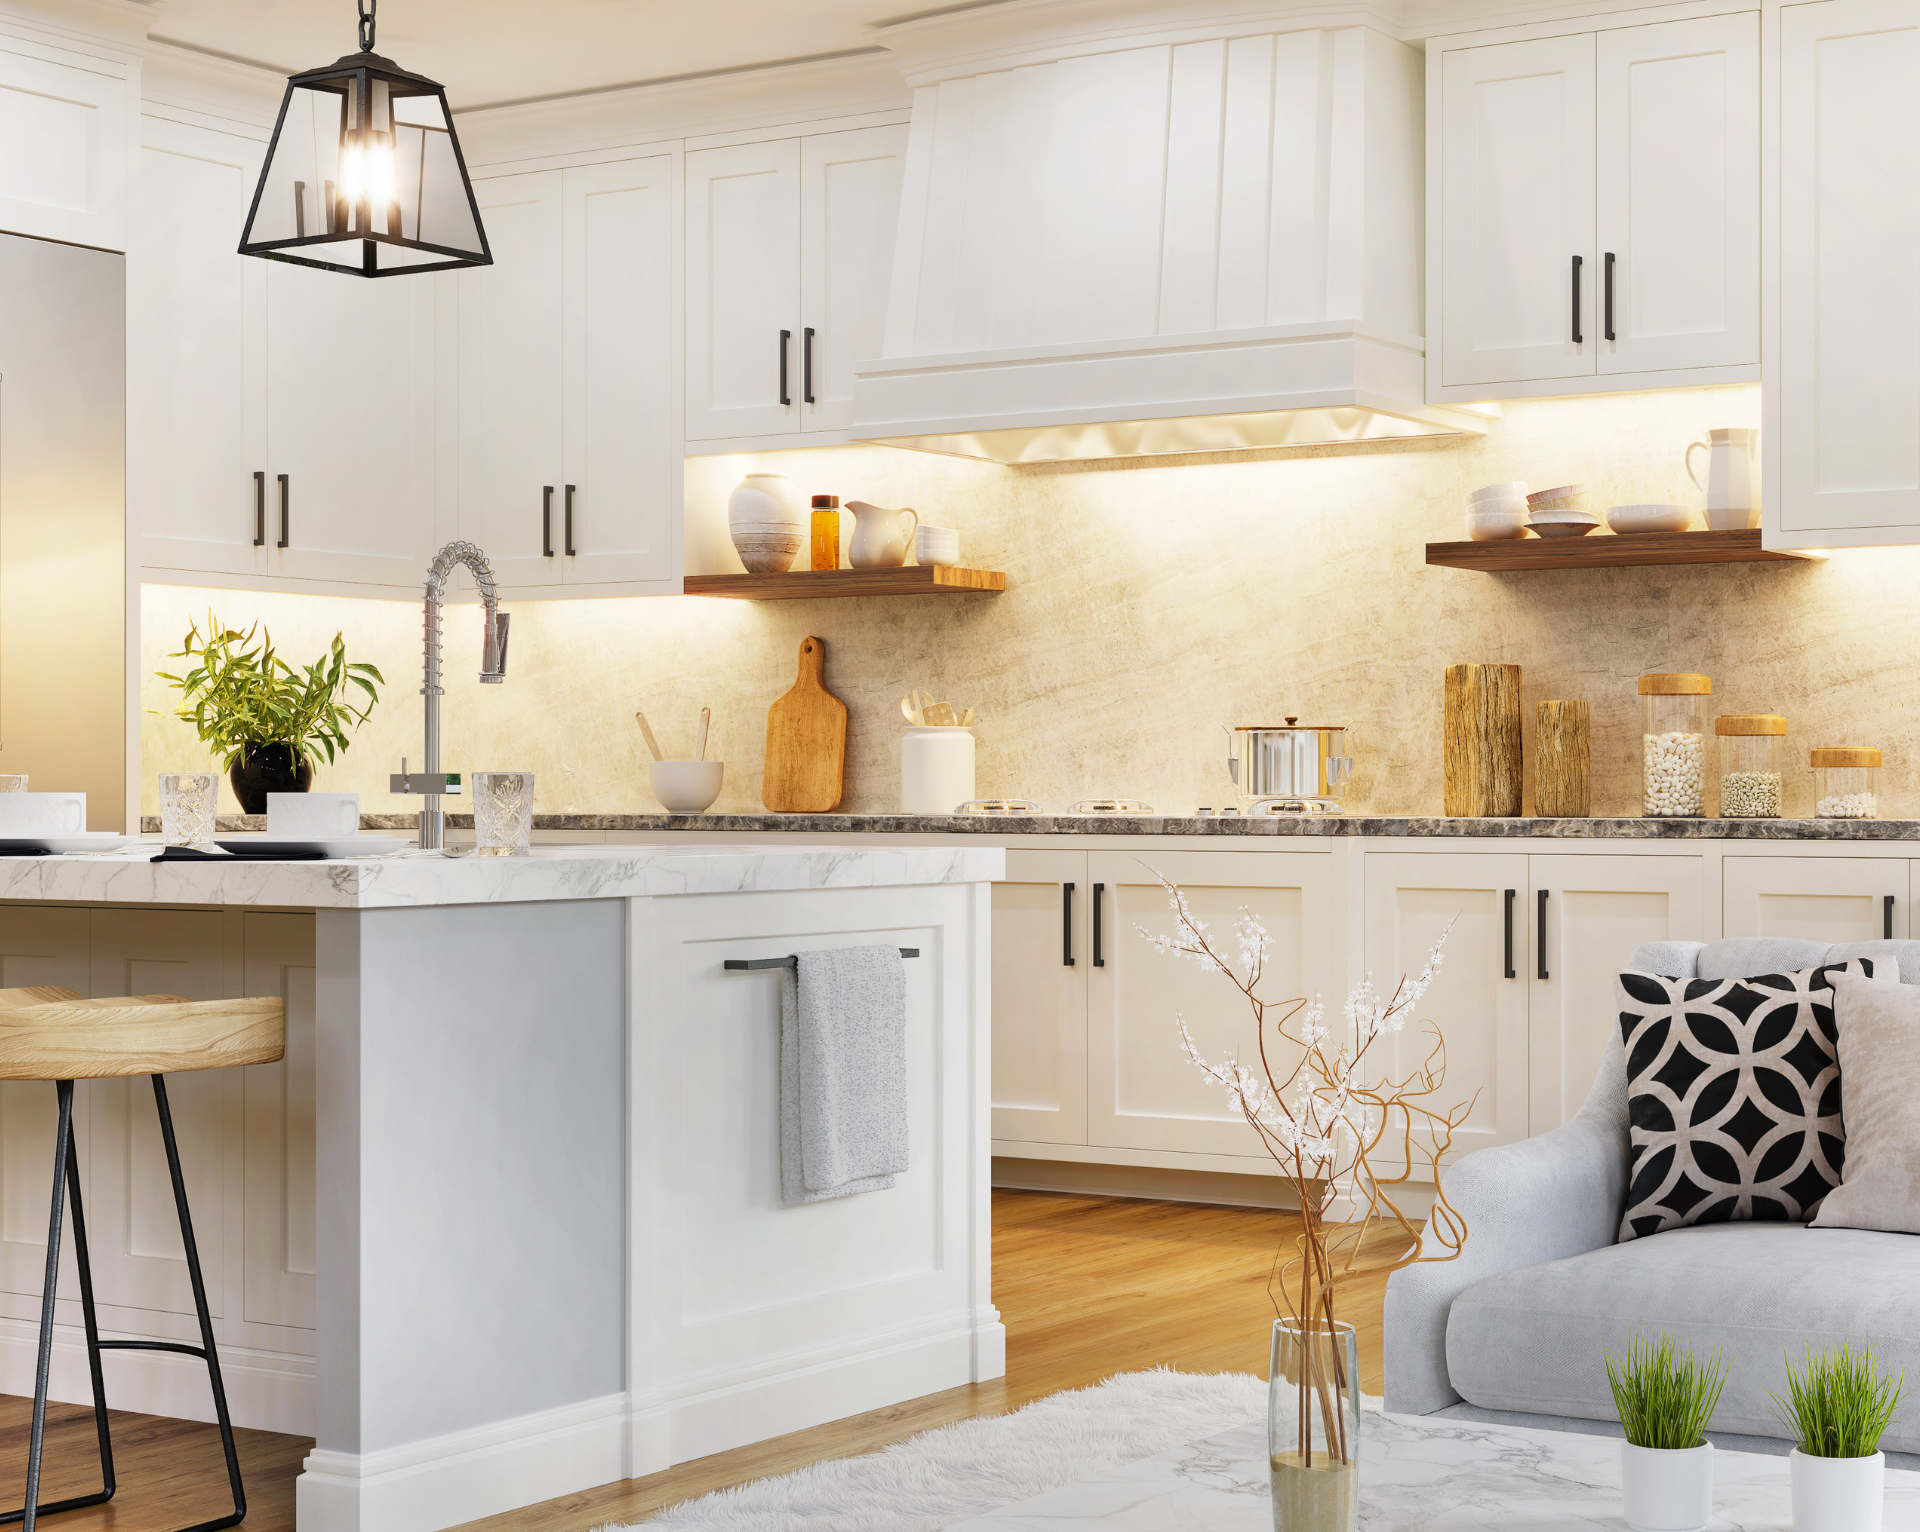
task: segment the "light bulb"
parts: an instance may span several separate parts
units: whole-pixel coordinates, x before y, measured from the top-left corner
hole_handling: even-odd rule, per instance
[[[376,209],[384,210],[395,198],[396,175],[392,142],[388,135],[372,135],[371,147],[351,146],[343,151],[340,170],[341,194],[349,206],[357,205],[364,195]]]

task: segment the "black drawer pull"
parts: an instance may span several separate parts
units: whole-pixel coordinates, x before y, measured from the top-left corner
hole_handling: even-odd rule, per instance
[[[1062,884],[1063,899],[1062,910],[1062,958],[1063,966],[1077,966],[1072,951],[1072,898],[1076,885],[1071,881]]]
[[[1581,284],[1583,257],[1577,254],[1571,257],[1571,280],[1572,342],[1577,345],[1584,343],[1581,328]]]
[[[564,552],[569,557],[576,556],[577,551],[574,545],[574,505],[577,486],[569,484],[564,487]]]
[[[290,544],[289,497],[289,476],[281,473],[277,478],[279,493],[279,516],[280,526],[278,547],[285,550]]]
[[[779,402],[783,407],[791,405],[788,375],[788,360],[791,331],[783,328],[779,333]]]
[[[1887,940],[1893,940],[1893,918],[1895,903],[1895,896],[1891,894],[1884,896],[1883,911],[1883,938]]]
[[[1517,890],[1508,888],[1504,893],[1504,978],[1511,979],[1516,977],[1514,965],[1514,928],[1513,917]]]
[[[1092,966],[1098,967],[1105,966],[1102,945],[1102,898],[1106,885],[1102,883],[1095,883],[1092,887],[1092,937],[1093,951]]]
[[[553,486],[543,486],[542,507],[542,557],[553,558],[551,519],[553,491]]]
[[[1549,976],[1547,965],[1547,903],[1549,895],[1547,890],[1541,888],[1537,895],[1537,977],[1541,980],[1547,980]]]
[[[266,475],[264,471],[256,471],[253,475],[255,524],[253,540],[253,546],[258,547],[266,545]]]

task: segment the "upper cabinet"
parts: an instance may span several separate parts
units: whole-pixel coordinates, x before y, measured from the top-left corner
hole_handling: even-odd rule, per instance
[[[775,440],[787,445],[817,445],[844,438],[852,418],[853,364],[880,355],[908,129],[902,124],[692,151],[686,157],[686,440],[712,451],[743,450]]]
[[[1759,15],[1742,13],[1503,41],[1465,39],[1429,49],[1429,187],[1428,398],[1437,402],[1752,381],[1760,360]]]
[[[71,53],[22,37],[6,36],[0,50],[0,143],[10,147],[0,158],[0,231],[117,251],[128,249],[128,163],[130,122],[136,99],[129,69],[100,56]]]

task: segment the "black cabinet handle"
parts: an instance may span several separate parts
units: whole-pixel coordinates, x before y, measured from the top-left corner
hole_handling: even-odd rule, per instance
[[[1516,977],[1514,965],[1514,931],[1513,916],[1517,890],[1508,888],[1504,893],[1504,978],[1511,979]]]
[[[1895,903],[1895,896],[1891,894],[1884,896],[1883,909],[1883,939],[1893,940],[1893,915]]]
[[[1075,966],[1075,959],[1072,953],[1071,927],[1072,919],[1072,898],[1076,885],[1072,882],[1067,882],[1062,885],[1063,898],[1062,913],[1063,922],[1062,933],[1062,958],[1063,966]]]
[[[564,552],[569,557],[575,556],[577,551],[574,545],[574,508],[576,485],[569,484],[564,487]]]
[[[290,546],[289,515],[289,476],[281,473],[277,478],[279,493],[279,537],[277,545],[281,550]]]
[[[803,328],[803,401],[810,405],[816,403],[813,392],[813,343],[816,332],[813,327]]]
[[[266,542],[266,475],[264,471],[257,471],[253,474],[255,522],[253,546],[257,547],[264,546]]]
[[[1614,274],[1616,259],[1614,252],[1606,252],[1604,256],[1604,324],[1603,328],[1604,338],[1610,342],[1616,339],[1614,328]]]
[[[1571,257],[1571,315],[1572,343],[1583,344],[1583,336],[1581,330],[1581,289],[1583,256],[1576,254]]]
[[[790,396],[788,376],[788,359],[791,331],[783,328],[779,333],[779,401],[782,406],[790,406],[792,402]]]
[[[542,513],[542,556],[549,558],[554,556],[551,533],[551,519],[553,486],[543,486]]]
[[[1537,895],[1537,977],[1541,980],[1547,980],[1549,976],[1547,965],[1547,915],[1548,890],[1540,889]]]
[[[1105,887],[1104,883],[1095,883],[1092,887],[1092,931],[1093,953],[1092,966],[1098,967],[1105,966],[1102,945],[1102,897]]]

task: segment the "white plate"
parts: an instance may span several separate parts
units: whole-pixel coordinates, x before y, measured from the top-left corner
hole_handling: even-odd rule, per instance
[[[35,854],[30,850],[24,851],[8,849],[14,847],[45,847],[47,852],[63,854],[112,852],[133,843],[136,838],[117,832],[80,832],[73,834],[61,834],[45,836],[0,836],[0,856]]]
[[[262,834],[248,837],[232,837],[234,844],[277,850],[319,850],[327,859],[335,859],[386,855],[414,843],[399,837],[375,834],[363,834],[334,838],[283,837]]]
[[[1619,535],[1646,532],[1675,532],[1687,530],[1693,519],[1691,509],[1681,505],[1657,504],[1612,506],[1608,513],[1608,526]]]

